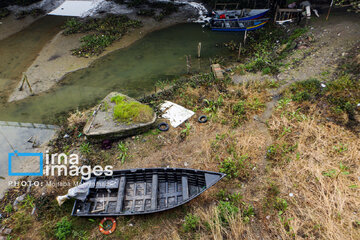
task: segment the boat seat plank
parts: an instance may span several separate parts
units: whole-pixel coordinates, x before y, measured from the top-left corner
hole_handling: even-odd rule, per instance
[[[158,187],[158,175],[156,174],[155,173],[152,177],[152,183],[151,200],[151,210],[156,210],[157,208],[157,203]]]
[[[117,200],[116,207],[116,212],[121,212],[123,207],[123,205],[125,194],[126,180],[125,176],[123,176],[120,178],[120,182],[119,184]]]
[[[188,177],[186,176],[182,176],[182,189],[183,201],[185,201],[189,199],[189,192],[188,181]]]

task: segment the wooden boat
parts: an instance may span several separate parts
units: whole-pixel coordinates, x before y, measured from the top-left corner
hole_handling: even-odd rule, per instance
[[[212,31],[222,31],[233,32],[244,31],[255,30],[260,28],[264,26],[269,20],[269,18],[261,18],[263,19],[246,20],[228,21],[221,19],[212,19],[210,22],[210,27]]]
[[[212,12],[212,18],[213,20],[217,20],[234,21],[240,21],[253,20],[262,18],[268,13],[269,9],[244,9],[240,10],[217,10]]]
[[[190,169],[172,168],[150,168],[146,169],[137,169],[114,171],[112,176],[93,176],[87,181],[91,181],[89,192],[85,201],[76,200],[72,212],[72,216],[83,216],[87,217],[94,216],[109,216],[132,215],[153,213],[171,209],[188,202],[196,197],[215,184],[226,175],[222,173]]]

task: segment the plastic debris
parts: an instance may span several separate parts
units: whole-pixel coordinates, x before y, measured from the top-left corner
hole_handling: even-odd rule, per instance
[[[55,199],[59,202],[58,203],[60,207],[67,199],[74,198],[81,201],[84,201],[89,193],[89,190],[90,188],[95,186],[95,179],[91,179],[91,180],[70,189],[69,189],[67,194],[62,196],[59,196]]]
[[[289,196],[292,197],[295,195],[293,193],[289,193]]]
[[[183,107],[179,105],[169,101],[165,101],[164,103],[160,105],[160,110],[163,112],[162,117],[169,120],[172,127],[176,128],[177,127],[190,118],[195,114],[194,112]]]
[[[321,87],[324,88],[327,86],[323,83],[321,83]]]

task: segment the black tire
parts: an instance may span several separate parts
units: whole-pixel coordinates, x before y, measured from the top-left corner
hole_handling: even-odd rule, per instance
[[[162,122],[158,125],[158,129],[161,131],[168,131],[169,130],[169,126],[166,122]]]
[[[208,119],[207,120],[207,116],[203,115],[202,115],[198,118],[198,122],[201,123],[206,123]]]

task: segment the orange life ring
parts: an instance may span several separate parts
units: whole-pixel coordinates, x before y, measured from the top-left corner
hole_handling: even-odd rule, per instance
[[[114,218],[110,217],[104,217],[106,218],[102,219],[99,225],[99,228],[100,232],[106,235],[108,235],[114,232],[116,228],[116,220]],[[106,231],[103,225],[106,221],[110,221],[112,222],[112,226],[111,229],[107,230]]]

